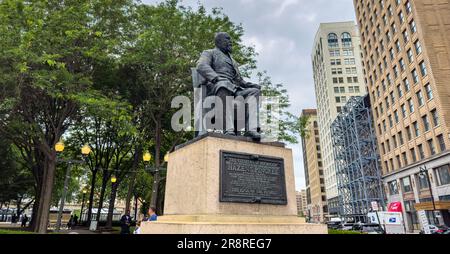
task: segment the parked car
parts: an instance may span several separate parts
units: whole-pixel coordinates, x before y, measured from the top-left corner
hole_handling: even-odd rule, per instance
[[[447,226],[443,226],[429,225],[429,227],[431,234],[450,234],[445,232],[449,232],[450,230]],[[420,234],[424,234],[424,231],[422,230],[421,229]]]
[[[327,222],[327,226],[329,229],[333,229],[337,230],[342,228],[342,226],[341,222]]]
[[[354,227],[354,223],[345,223],[343,224],[342,225],[342,230],[347,231],[352,231]]]
[[[373,234],[384,234],[383,230],[381,229],[379,224],[362,224],[361,227],[362,227],[361,230],[362,233]]]

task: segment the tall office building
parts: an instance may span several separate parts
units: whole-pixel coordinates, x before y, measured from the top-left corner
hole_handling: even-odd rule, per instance
[[[337,215],[339,206],[338,196],[337,181],[331,133],[331,125],[350,97],[363,95],[367,92],[361,84],[363,79],[359,34],[355,22],[341,22],[337,23],[329,23],[321,24],[317,33],[312,54],[312,58],[316,97],[321,147],[325,177],[325,184],[330,217]]]
[[[322,156],[318,123],[317,114],[317,109],[306,109],[302,111],[302,117],[308,118],[308,123],[306,127],[307,135],[302,140],[303,160],[304,164],[306,187],[306,196],[307,204],[305,216],[309,221],[319,223],[324,222],[328,213],[327,198],[326,198],[324,177]]]
[[[306,190],[300,190],[302,191],[297,191],[296,194],[297,210],[299,215],[305,216],[306,214],[307,205]]]
[[[448,149],[450,145],[449,135],[450,127],[450,1],[400,0],[385,0],[369,1],[355,0],[354,4],[359,25],[364,56],[365,80],[369,91],[375,118],[375,125],[382,165],[383,180],[388,194],[388,202],[396,203],[396,207],[402,206],[407,229],[416,230],[421,228],[418,214],[427,215],[430,224],[450,224],[450,153]]]

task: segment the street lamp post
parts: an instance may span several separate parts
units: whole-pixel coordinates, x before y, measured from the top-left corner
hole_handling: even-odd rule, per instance
[[[437,219],[435,215],[436,207],[433,192],[431,184],[431,182],[427,167],[426,166],[420,167],[420,174],[418,174],[422,177],[425,177],[427,180],[428,185],[431,197],[433,209],[433,212],[432,212],[434,223],[438,223],[437,222],[436,218]]]
[[[150,205],[152,207],[157,207],[157,203],[159,184],[161,179],[160,178],[160,171],[164,170],[160,166],[156,167],[149,167],[148,165],[152,157],[150,153],[146,152],[143,156],[143,160],[145,165],[145,169],[149,171],[153,176],[153,183],[151,200]],[[169,159],[169,155],[167,153],[164,157],[164,161],[167,163]]]
[[[71,169],[73,164],[81,164],[85,163],[85,161],[75,160],[60,160],[58,161],[66,162],[68,165],[66,172],[62,196],[60,201],[60,205],[58,213],[56,228],[56,231],[59,231],[61,227],[63,210],[64,209],[65,201],[67,193],[69,181]],[[59,154],[63,152],[65,148],[64,144],[61,140],[55,145],[55,151]],[[85,145],[81,150],[83,156],[85,159],[90,152],[91,151],[89,146]]]
[[[82,192],[83,193],[82,200],[82,204],[80,213],[80,217],[79,224],[82,224],[83,212],[84,208],[85,198],[87,192],[88,191],[84,188]]]

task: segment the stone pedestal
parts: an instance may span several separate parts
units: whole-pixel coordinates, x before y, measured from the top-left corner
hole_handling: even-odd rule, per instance
[[[307,233],[312,234],[323,234],[327,233],[326,225],[306,224],[303,218],[297,217],[292,151],[280,143],[272,143],[268,144],[256,143],[244,137],[231,137],[218,134],[206,134],[178,147],[169,157],[165,197],[164,216],[160,216],[157,222],[148,222],[142,223],[141,233],[146,234],[208,234],[212,233],[219,234],[259,234],[263,233],[282,234],[286,233],[295,234]],[[220,157],[222,151],[251,154],[284,159],[284,177],[286,184],[287,205],[282,205],[220,202]]]

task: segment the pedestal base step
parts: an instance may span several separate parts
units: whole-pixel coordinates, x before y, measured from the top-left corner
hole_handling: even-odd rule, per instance
[[[327,234],[327,229],[326,225],[314,224],[307,224],[304,219],[292,216],[282,216],[278,217],[270,216],[222,216],[200,215],[196,216],[192,215],[187,216],[181,215],[173,215],[169,216],[163,216],[159,217],[157,222],[143,222],[141,225],[141,233],[144,234]]]

